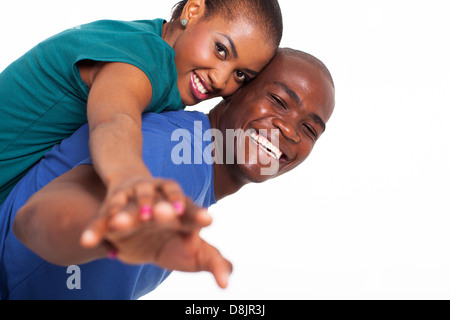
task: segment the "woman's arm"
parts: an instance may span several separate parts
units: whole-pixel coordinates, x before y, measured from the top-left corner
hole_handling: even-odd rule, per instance
[[[123,188],[123,182],[134,183],[134,179],[152,179],[151,174],[142,159],[142,135],[141,131],[142,113],[150,104],[152,97],[152,87],[150,81],[143,71],[132,65],[123,63],[105,63],[94,69],[90,78],[86,79],[90,88],[87,107],[87,114],[90,131],[90,147],[93,164],[98,174],[110,191],[118,187]],[[145,194],[150,190],[140,190]]]
[[[139,207],[153,207],[156,199],[161,196],[176,206],[182,214],[185,210],[187,200],[181,188],[177,183],[160,181],[159,184],[172,191],[163,195],[159,194],[158,187],[142,158],[142,136],[141,129],[142,113],[150,104],[152,97],[152,86],[146,74],[138,68],[132,65],[124,63],[107,63],[87,61],[82,61],[79,65],[80,75],[90,89],[87,108],[87,113],[90,132],[90,139],[89,143],[93,165],[101,180],[107,186],[107,193],[104,201],[98,210],[99,220],[125,209],[129,203],[137,203]],[[93,222],[88,228],[89,233],[95,234],[97,244],[102,238],[102,223]]]

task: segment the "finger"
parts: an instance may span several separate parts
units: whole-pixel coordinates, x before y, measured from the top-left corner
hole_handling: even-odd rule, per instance
[[[108,226],[108,221],[110,218],[112,216],[126,204],[128,198],[126,194],[122,192],[119,192],[112,196],[106,198],[99,210],[97,215],[89,224],[82,234],[80,240],[81,245],[90,248],[97,246],[100,243],[107,232]]]
[[[99,211],[98,215],[102,217],[104,216],[107,217],[111,217],[118,213],[119,212],[128,204],[130,198],[126,191],[118,191],[120,192],[115,192],[115,193],[106,197]]]
[[[152,211],[151,209],[152,201],[152,196],[154,192],[154,184],[150,181],[146,181],[137,183],[130,188],[117,193],[110,201],[111,202],[108,214],[110,217],[109,227],[115,231],[123,231],[137,226],[142,221],[150,220]]]
[[[153,208],[153,214],[152,221],[157,223],[160,225],[172,225],[176,223],[179,223],[175,210],[172,204],[166,201],[160,201],[155,204]]]
[[[149,221],[152,217],[153,211],[153,207],[155,203],[155,199],[156,187],[154,180],[147,180],[149,181],[138,182],[134,187],[134,193],[139,210],[138,212],[140,221]]]
[[[112,231],[125,231],[135,227],[139,224],[140,220],[136,219],[137,214],[133,214],[133,210],[127,209],[126,211],[122,211],[113,216],[110,220],[108,224],[108,229]]]
[[[228,287],[230,275],[231,275],[232,269],[231,263],[227,262],[229,263],[218,264],[217,266],[212,273],[213,273],[216,282],[220,288],[224,289]]]
[[[202,240],[201,250],[199,254],[199,258],[198,263],[200,271],[208,271],[212,273],[217,283],[220,288],[224,289],[228,286],[229,278],[231,274],[232,270],[232,264],[228,260],[223,257],[217,249],[208,243]]]
[[[211,216],[208,212],[208,210],[204,208],[200,208],[195,217],[195,221],[201,228],[211,225],[213,220]]]
[[[146,180],[135,183],[123,193],[131,195],[124,204],[123,200],[120,204],[122,207],[116,206],[116,209],[121,209],[111,219],[109,227],[115,231],[122,231],[139,226],[141,222],[150,220],[152,217],[152,208],[154,200],[153,199],[155,191],[155,184],[154,180]]]
[[[107,218],[103,216],[91,222],[87,229],[83,232],[81,236],[80,241],[81,246],[88,248],[93,248],[100,244],[105,235],[107,231],[107,222],[108,222]]]
[[[186,202],[185,197],[183,190],[180,185],[176,182],[172,180],[161,180],[158,186],[158,191],[161,193],[165,200],[173,204],[176,214],[181,215],[185,212]]]
[[[212,218],[209,214],[207,209],[198,206],[190,199],[186,197],[186,206],[185,213],[180,219],[183,232],[190,232],[194,230],[203,228],[209,226],[212,222]]]

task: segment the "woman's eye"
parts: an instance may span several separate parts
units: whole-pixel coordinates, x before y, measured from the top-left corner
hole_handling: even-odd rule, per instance
[[[227,51],[226,47],[219,43],[216,43],[216,49],[219,54],[222,58],[226,59],[228,54]]]
[[[240,82],[245,83],[243,82],[248,82],[249,80],[248,76],[244,73],[240,71],[236,71],[236,75],[239,81]]]

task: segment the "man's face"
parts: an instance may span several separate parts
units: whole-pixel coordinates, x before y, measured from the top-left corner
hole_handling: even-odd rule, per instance
[[[311,152],[315,144],[324,131],[326,123],[330,118],[334,108],[334,88],[331,82],[318,67],[307,62],[300,58],[279,52],[275,58],[257,78],[235,94],[227,107],[221,112],[220,129],[223,133],[232,128],[237,132],[247,132],[236,137],[235,141],[225,141],[226,145],[233,144],[235,148],[235,156],[245,154],[245,162],[235,158],[235,165],[243,176],[251,182],[261,182],[290,171],[304,161]],[[277,170],[267,174],[269,168],[275,165]]]

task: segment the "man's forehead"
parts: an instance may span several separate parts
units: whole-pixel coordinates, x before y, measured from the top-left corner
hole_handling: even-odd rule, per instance
[[[267,67],[264,71],[265,75],[264,84],[261,86],[266,90],[271,90],[271,88],[276,88],[283,91],[286,94],[300,107],[305,99],[309,101],[314,101],[314,104],[310,104],[310,107],[314,107],[315,112],[319,112],[322,107],[329,104],[327,100],[334,98],[334,91],[331,84],[323,74],[322,70],[318,66],[299,57],[283,53],[278,53],[277,55]],[[329,117],[324,115],[324,120]]]
[[[304,84],[310,81],[311,76],[312,72],[312,66],[301,59],[297,57],[278,53],[277,55],[271,62],[255,80],[260,80],[262,85],[267,85],[274,84],[278,82],[289,84],[291,88],[293,85],[292,83]]]
[[[302,97],[310,94],[314,93],[311,89],[316,86],[313,85],[314,80],[311,77],[297,69],[286,69],[284,73],[279,71],[275,73],[270,77],[269,76],[261,87],[264,89],[274,88],[279,89],[283,91],[294,101],[298,104],[301,104]]]

